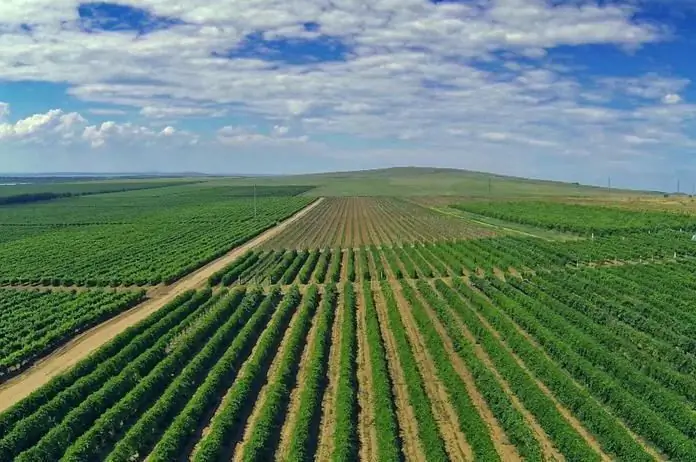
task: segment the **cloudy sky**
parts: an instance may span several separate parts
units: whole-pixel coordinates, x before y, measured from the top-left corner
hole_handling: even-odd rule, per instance
[[[225,173],[288,173],[411,165],[441,166],[603,184],[610,175],[614,185],[674,189],[678,177],[687,190],[696,179],[696,92],[691,80],[696,78],[696,0],[176,0],[127,0],[81,3],[74,0],[3,0],[0,4],[0,172],[86,171],[195,171]]]

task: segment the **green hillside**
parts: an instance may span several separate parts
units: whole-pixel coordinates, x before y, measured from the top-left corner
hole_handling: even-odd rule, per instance
[[[236,184],[291,185],[315,185],[316,189],[309,191],[307,195],[324,196],[446,196],[493,197],[576,196],[592,196],[614,194],[645,194],[637,191],[618,190],[552,181],[533,180],[464,170],[410,167],[398,167],[385,169],[290,176],[249,178],[221,181],[232,181]]]

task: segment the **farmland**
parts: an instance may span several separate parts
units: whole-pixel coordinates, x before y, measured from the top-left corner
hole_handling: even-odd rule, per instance
[[[274,249],[291,248],[309,249],[314,248],[344,248],[368,245],[391,244],[409,242],[425,242],[440,239],[464,239],[489,236],[493,234],[490,229],[447,217],[408,201],[396,198],[364,198],[329,198],[293,226],[292,230],[267,243],[265,247]]]
[[[696,460],[696,316],[692,301],[696,293],[696,249],[688,216],[564,203],[563,198],[541,202],[474,202],[457,199],[449,205],[511,224],[523,222],[530,233],[503,232],[447,211],[442,203],[435,210],[399,197],[325,198],[314,202],[308,187],[274,187],[250,199],[248,187],[212,182],[62,199],[0,211],[14,216],[15,226],[43,231],[0,240],[0,253],[14,251],[1,269],[7,288],[0,290],[0,352],[6,363],[33,362],[62,344],[70,352],[70,337],[124,311],[159,302],[153,309],[29,391],[31,368],[0,384],[0,460],[131,461],[216,460],[515,461]],[[89,222],[89,213],[61,201],[87,201],[101,223]],[[23,207],[52,209],[33,223]],[[94,239],[83,253],[69,241],[88,242],[80,233]],[[572,230],[572,240],[553,237]],[[133,214],[125,213],[132,198]]]

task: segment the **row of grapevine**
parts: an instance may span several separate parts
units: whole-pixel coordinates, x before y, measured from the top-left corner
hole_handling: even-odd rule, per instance
[[[319,425],[321,413],[321,404],[328,381],[327,375],[330,349],[331,345],[331,334],[335,317],[337,297],[338,292],[335,286],[331,285],[324,294],[316,323],[316,335],[314,343],[305,345],[309,352],[307,368],[307,375],[301,389],[296,419],[290,433],[290,441],[287,456],[287,460],[300,461],[314,459],[319,432]]]
[[[414,289],[407,282],[402,281],[400,285],[406,300],[409,304],[418,328],[433,362],[437,365],[436,372],[438,378],[445,388],[450,402],[457,413],[460,429],[466,436],[476,458],[489,461],[501,460],[495,449],[487,426],[476,409],[461,378],[457,373],[445,348],[444,341],[435,329]]]
[[[429,460],[448,460],[444,441],[439,431],[437,422],[433,414],[431,402],[426,392],[424,382],[430,378],[424,376],[418,367],[412,346],[407,337],[404,325],[399,314],[399,310],[391,288],[387,282],[383,281],[381,285],[381,289],[385,300],[387,313],[388,327],[394,337],[397,347],[396,351],[399,363],[403,371],[411,405],[418,421],[418,432],[425,456]]]
[[[472,202],[459,204],[455,207],[466,211],[514,222],[540,227],[588,234],[593,233],[610,234],[663,229],[694,229],[694,218],[687,214],[672,213],[664,211],[647,211],[629,210],[612,207],[608,207],[549,202],[526,201],[522,202]]]
[[[212,421],[216,423],[207,437],[207,451],[224,451],[224,445],[219,444],[221,436],[220,431],[224,432],[228,425],[233,424],[243,410],[246,399],[250,398],[256,388],[252,388],[248,373],[255,365],[267,363],[273,350],[279,343],[300,298],[299,291],[295,288],[289,291],[275,311],[269,323],[267,321],[281,294],[277,288],[264,301],[219,363],[211,371],[183,410],[167,429],[148,457],[151,461],[170,461],[192,452],[191,441],[199,430],[210,423],[210,415],[219,405],[219,397],[229,389],[228,394],[233,392],[234,400],[226,400]],[[246,365],[240,370],[243,360],[251,354]],[[199,455],[204,458],[205,451]]]
[[[273,377],[269,377],[269,382],[264,401],[257,403],[260,408],[258,416],[251,431],[250,437],[242,449],[240,459],[245,461],[268,460],[273,459],[279,441],[282,428],[287,415],[286,411],[290,400],[290,394],[296,384],[301,356],[307,342],[307,337],[312,324],[312,320],[319,305],[319,295],[317,286],[311,286],[305,295],[303,305],[300,310],[298,318],[291,331],[287,342],[277,358],[278,366]],[[332,311],[333,306],[323,307]]]
[[[508,286],[501,286],[492,281],[478,282],[511,316],[543,345],[558,362],[584,383],[588,383],[588,388],[594,395],[617,413],[637,432],[672,456],[689,454],[696,449],[693,440],[696,427],[690,402],[644,373],[641,368],[650,364],[638,365],[621,355],[614,354],[599,345],[594,337],[569,324],[565,318],[549,311],[546,307],[542,308],[538,301],[513,290]]]
[[[514,324],[503,315],[500,308],[473,291],[463,281],[455,280],[455,287],[495,329],[508,346],[524,361],[525,366],[551,390],[556,398],[573,412],[600,443],[605,451],[615,455],[622,460],[651,460],[651,458],[617,421],[615,417],[611,416],[587,391],[570,378],[563,368],[553,361],[523,335]],[[485,327],[481,324],[481,320],[466,310],[459,310],[460,316],[465,316],[465,321],[480,340],[485,341],[494,361],[504,361],[507,355],[495,355],[495,341]],[[576,436],[573,445],[578,454],[584,454],[586,458],[592,453],[587,444]],[[540,421],[546,418],[542,412],[549,412],[550,406],[546,405],[539,409],[529,408]],[[548,428],[567,438],[574,433],[563,432],[559,422]],[[509,378],[509,383],[514,387],[517,383]],[[523,397],[526,395],[515,390],[517,395]],[[503,367],[498,367],[503,373],[508,370]],[[508,359],[510,366],[515,365]]]
[[[81,404],[71,410],[59,424],[54,426],[33,446],[16,457],[16,461],[30,461],[42,456],[53,461],[72,454],[79,458],[80,453],[96,455],[93,451],[100,449],[101,439],[106,434],[99,431],[103,426],[115,431],[114,425],[119,425],[123,416],[132,411],[138,413],[138,406],[157,398],[160,392],[185,366],[205,344],[211,335],[217,330],[222,320],[227,318],[236,307],[225,303],[213,303],[206,312],[177,337],[166,342],[161,339],[157,344],[107,382],[104,387],[85,397]]]
[[[403,458],[402,447],[393,394],[393,385],[388,369],[386,352],[376,309],[370,284],[366,282],[363,285],[364,314],[365,318],[367,347],[369,351],[369,364],[365,366],[371,368],[372,383],[373,389],[372,391],[376,432],[379,436],[377,443],[377,453],[379,461],[399,461]]]
[[[343,249],[375,245],[399,245],[407,243],[449,239],[465,239],[487,237],[495,234],[492,228],[483,226],[472,221],[463,220],[442,214],[408,200],[393,198],[345,197],[347,198],[325,198],[322,203],[287,229],[287,231],[272,239],[265,247],[276,249],[325,249],[339,247]]]
[[[340,347],[340,357],[338,377],[336,392],[335,428],[333,436],[335,445],[331,460],[336,461],[358,460],[358,436],[357,432],[358,420],[358,406],[357,353],[358,349],[357,338],[357,305],[356,294],[352,283],[348,283],[344,285],[343,298],[343,322],[341,326],[341,343],[331,348]]]
[[[200,448],[192,455],[195,461],[213,461],[232,454],[234,448],[241,438],[245,420],[251,412],[253,404],[265,382],[267,372],[288,326],[292,314],[302,297],[295,286],[288,295],[289,299],[284,308],[259,338],[253,355],[241,371],[239,376],[229,390],[223,404],[210,423],[210,431],[200,442]],[[296,316],[298,321],[288,334],[293,338],[301,335],[301,329],[307,327],[312,311],[316,308],[316,289],[306,298]],[[261,427],[259,437],[264,438],[268,437],[268,428]]]
[[[487,365],[477,356],[474,346],[463,334],[445,300],[439,297],[433,288],[422,280],[417,283],[417,289],[433,310],[443,326],[454,345],[455,351],[465,362],[473,377],[477,388],[484,396],[493,414],[503,428],[511,443],[515,445],[521,456],[526,460],[542,460],[541,447],[521,413],[515,407],[512,401],[495,377]]]
[[[310,202],[305,198],[268,199],[263,213],[255,219],[249,219],[248,203],[244,200],[227,204],[227,208],[219,208],[215,205],[201,205],[198,212],[206,217],[207,222],[199,223],[194,220],[174,222],[156,215],[142,218],[132,223],[80,226],[64,226],[51,231],[4,243],[0,248],[0,258],[4,262],[0,270],[0,284],[32,284],[70,286],[116,286],[169,284],[223,255],[296,212]]]
[[[0,426],[3,430],[0,446],[0,460],[13,460],[15,456],[39,442],[52,429],[59,428],[56,424],[64,422],[68,419],[78,419],[82,416],[94,415],[89,406],[81,405],[97,392],[111,401],[100,400],[106,405],[119,397],[135,384],[137,377],[152,369],[165,356],[168,343],[198,320],[204,312],[201,308],[210,297],[210,290],[195,295],[187,294],[180,297],[162,310],[167,316],[153,318],[154,324],[147,320],[123,333],[112,343],[105,346],[65,375],[56,378],[2,414]],[[112,345],[119,345],[120,349],[116,351]],[[123,371],[119,375],[113,371]]]
[[[23,370],[37,359],[45,355],[76,335],[134,306],[142,301],[145,295],[145,291],[111,292],[100,290],[92,290],[79,293],[71,292],[56,292],[20,291],[9,289],[0,289],[0,304],[5,305],[0,312],[0,379]]]

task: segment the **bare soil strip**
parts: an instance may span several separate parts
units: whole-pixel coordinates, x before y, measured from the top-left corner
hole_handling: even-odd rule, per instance
[[[496,329],[478,312],[474,310],[477,316],[485,327],[500,341],[503,346],[513,358],[533,379],[537,385],[554,403],[559,412],[580,435],[587,442],[589,446],[599,454],[602,460],[607,462],[612,460],[608,455],[604,453],[599,443],[596,439],[570,411],[558,401],[551,390],[530,371],[522,360],[507,344],[500,336]],[[508,317],[508,319],[515,327],[527,340],[544,354],[546,354],[543,350],[529,334],[521,328]],[[655,451],[649,451],[652,455]]]
[[[358,418],[360,449],[360,460],[367,461],[377,461],[377,436],[374,421],[375,421],[373,399],[373,381],[372,372],[369,361],[370,356],[366,333],[366,320],[365,303],[363,299],[362,290],[358,287],[356,291],[360,294],[357,298],[357,325],[358,347],[357,365],[358,385],[358,397],[359,411]]]
[[[425,309],[432,324],[442,339],[446,350],[455,369],[465,385],[467,392],[471,398],[474,405],[488,427],[490,432],[493,443],[498,453],[503,461],[518,461],[522,460],[514,445],[509,442],[508,438],[500,424],[495,417],[489,407],[485,399],[476,386],[475,380],[473,377],[466,364],[456,352],[452,341],[436,314],[435,314],[427,301],[417,293],[422,304]]]
[[[173,300],[183,292],[205,286],[209,277],[217,271],[222,269],[248,251],[255,248],[271,238],[279,234],[290,225],[308,213],[322,202],[324,198],[320,198],[285,221],[261,234],[171,285],[159,287],[150,292],[146,301],[79,335],[22,373],[0,384],[0,411],[6,409],[25,397],[57,375],[71,367],[129,327],[146,318]]]
[[[328,383],[325,392],[322,404],[322,414],[316,455],[315,460],[320,461],[330,460],[334,449],[334,442],[333,438],[335,427],[335,416],[337,395],[336,395],[340,362],[340,353],[342,338],[341,328],[345,314],[343,292],[342,289],[339,293],[336,316],[332,330],[330,353],[329,351]]]
[[[382,336],[384,340],[390,374],[392,378],[397,415],[403,443],[403,450],[407,461],[427,461],[421,444],[418,431],[418,422],[413,407],[411,406],[403,370],[398,358],[396,342],[388,326],[385,302],[381,290],[373,290],[375,305],[382,329]]]
[[[286,460],[287,453],[292,435],[291,432],[294,429],[300,403],[300,394],[304,386],[308,372],[308,359],[313,347],[315,346],[317,335],[318,320],[321,314],[320,308],[312,319],[312,325],[308,333],[298,369],[296,385],[291,392],[290,400],[285,421],[281,431],[281,435],[279,445],[276,454],[276,460]]]
[[[437,379],[436,368],[425,347],[422,339],[417,329],[407,301],[405,300],[398,284],[393,285],[395,299],[399,307],[409,341],[413,347],[415,357],[422,375],[428,379],[424,381],[425,388],[432,405],[434,415],[438,423],[448,454],[453,462],[474,460],[473,452],[464,435],[459,429],[458,415],[450,403],[447,392],[441,382]]]

